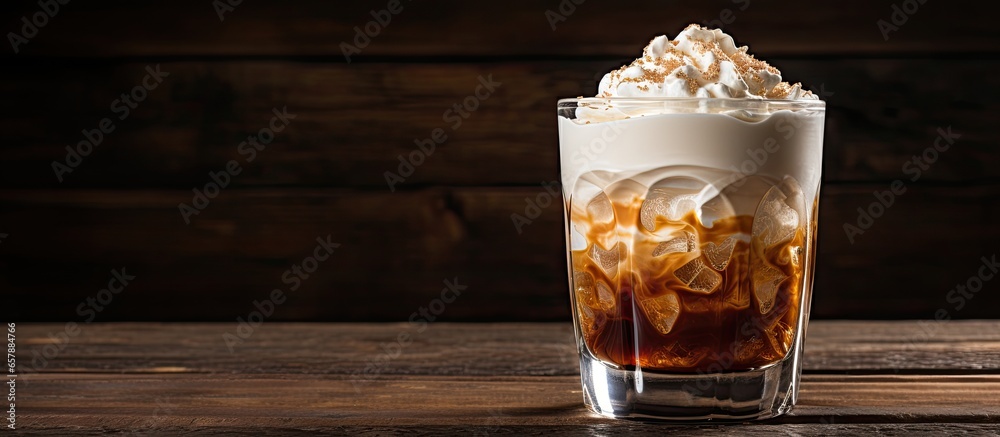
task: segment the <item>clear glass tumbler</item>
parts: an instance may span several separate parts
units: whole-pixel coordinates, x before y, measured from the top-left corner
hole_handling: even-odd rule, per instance
[[[763,419],[785,413],[795,404],[801,371],[801,360],[811,295],[821,169],[825,103],[818,100],[688,99],[666,98],[577,98],[558,101],[562,189],[564,194],[570,287],[585,404],[604,416],[669,419],[690,421]]]

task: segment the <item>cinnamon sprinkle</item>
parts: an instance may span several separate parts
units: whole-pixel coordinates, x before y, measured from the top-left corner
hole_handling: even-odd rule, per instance
[[[696,95],[703,84],[716,83],[721,79],[722,62],[731,62],[735,71],[749,86],[748,92],[763,97],[780,99],[787,98],[793,94],[799,95],[796,86],[783,81],[769,89],[765,88],[764,72],[780,77],[780,71],[776,68],[750,54],[747,46],[739,46],[731,53],[727,54],[720,44],[718,32],[714,38],[708,35],[695,37],[684,41],[689,51],[685,53],[679,49],[682,41],[678,39],[670,40],[662,48],[663,55],[657,56],[651,47],[656,38],[650,41],[640,58],[609,73],[610,91],[602,91],[600,97],[612,97],[615,87],[624,84],[636,84],[635,89],[648,93],[653,85],[663,84],[672,74],[685,81],[691,95]],[[699,72],[688,74],[681,68],[689,65],[693,67]],[[699,29],[708,30],[696,24],[690,24],[685,30]],[[809,95],[808,91],[802,90],[801,95]]]
[[[677,77],[686,81],[690,95],[695,95],[700,87],[700,83],[686,74],[682,72],[677,72]]]

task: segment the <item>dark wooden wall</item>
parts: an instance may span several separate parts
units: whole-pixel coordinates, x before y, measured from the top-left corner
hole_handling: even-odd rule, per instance
[[[137,278],[97,316],[98,320],[231,320],[248,312],[275,287],[287,291],[288,299],[271,317],[276,320],[402,320],[432,300],[451,277],[468,288],[440,317],[451,320],[567,320],[569,310],[561,212],[556,201],[519,234],[510,219],[543,190],[541,182],[558,179],[555,99],[594,93],[599,75],[637,56],[652,35],[678,32],[686,23],[736,17],[723,27],[786,74],[822,93],[829,104],[814,308],[815,317],[878,318],[931,318],[940,307],[959,317],[1000,317],[1000,279],[990,282],[960,311],[945,299],[950,289],[977,273],[981,258],[1000,252],[1000,132],[997,128],[1000,31],[979,0],[928,1],[885,41],[876,22],[891,19],[893,0],[828,2],[587,0],[552,30],[545,10],[559,11],[558,1],[402,1],[403,10],[348,64],[339,48],[387,2],[245,1],[220,19],[210,1],[149,2],[68,2],[17,54],[5,46],[0,61],[2,155],[0,161],[0,243],[0,283],[4,316],[23,320],[80,321],[76,308],[108,283],[110,269],[123,267]],[[157,65],[170,74],[63,182],[57,180],[50,164],[112,112],[110,103],[142,81],[146,65]],[[903,174],[902,164],[933,144],[939,128],[949,127],[962,136],[852,245],[841,226]],[[244,169],[188,226],[177,207],[234,158]],[[392,193],[383,175],[437,127],[449,138]],[[282,272],[312,253],[316,237],[329,235],[342,246],[295,292],[282,283]],[[297,117],[249,164],[237,151],[238,143],[267,125],[272,109],[285,107]],[[456,131],[441,114],[474,91],[481,75],[503,83]],[[20,31],[22,17],[40,10],[34,1],[5,5],[0,31]]]

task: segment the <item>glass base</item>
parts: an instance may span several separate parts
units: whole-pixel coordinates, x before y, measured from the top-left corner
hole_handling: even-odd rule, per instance
[[[742,421],[772,418],[790,411],[796,401],[800,375],[801,346],[796,340],[784,360],[766,367],[750,371],[684,374],[656,372],[642,369],[626,370],[616,368],[593,357],[584,347],[581,356],[581,372],[585,404],[596,413],[609,417],[697,422],[712,421]]]

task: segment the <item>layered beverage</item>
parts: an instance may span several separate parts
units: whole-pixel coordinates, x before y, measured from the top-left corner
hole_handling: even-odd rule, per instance
[[[808,315],[821,167],[824,104],[799,85],[783,82],[779,71],[749,54],[725,33],[691,25],[672,40],[663,35],[652,40],[638,60],[603,77],[597,97],[560,100],[559,108],[561,169],[566,211],[571,293],[587,405],[604,415],[693,419],[770,417],[786,411],[795,401],[803,334]]]

